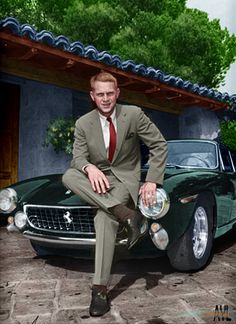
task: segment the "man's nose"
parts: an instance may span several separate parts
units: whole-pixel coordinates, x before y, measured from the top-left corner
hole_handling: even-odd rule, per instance
[[[108,100],[108,95],[106,94],[103,95],[103,100],[106,101]]]

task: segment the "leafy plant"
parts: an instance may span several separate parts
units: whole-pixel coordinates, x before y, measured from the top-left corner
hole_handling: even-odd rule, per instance
[[[225,122],[225,121],[220,123],[220,139],[223,144],[229,148],[236,151],[236,121],[231,121]]]
[[[46,133],[44,144],[44,146],[48,146],[51,144],[56,152],[58,154],[61,150],[62,151],[69,155],[72,154],[73,145],[74,137],[75,123],[75,119],[71,118],[58,118],[51,121],[50,122],[47,128]]]

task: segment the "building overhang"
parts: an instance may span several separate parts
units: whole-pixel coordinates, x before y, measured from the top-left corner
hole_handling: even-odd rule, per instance
[[[190,91],[167,82],[129,71],[129,61],[127,61],[126,68],[113,66],[97,60],[82,56],[54,45],[50,47],[43,37],[41,42],[33,40],[27,36],[20,36],[12,32],[12,30],[6,27],[0,29],[0,57],[1,61],[0,68],[1,72],[34,80],[52,84],[81,91],[89,91],[89,81],[91,76],[102,70],[109,71],[117,78],[121,92],[120,100],[145,107],[167,112],[179,114],[185,109],[195,106],[200,106],[213,111],[221,111],[230,108],[230,103],[215,99],[214,96],[210,97],[199,94],[200,91]]]

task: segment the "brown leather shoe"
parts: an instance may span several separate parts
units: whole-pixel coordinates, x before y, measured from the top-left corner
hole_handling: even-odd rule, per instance
[[[117,220],[125,224],[127,228],[128,232],[128,239],[127,246],[128,244],[128,249],[131,249],[141,238],[145,236],[147,232],[147,227],[146,229],[142,234],[140,231],[141,227],[144,222],[144,218],[141,213],[126,206],[121,204],[120,204],[113,207],[109,208],[110,212],[115,216]]]
[[[144,223],[144,218],[141,213],[137,212],[135,217],[132,219],[128,221],[128,240],[127,244],[128,246],[128,250],[130,250],[138,241],[144,237],[147,233],[148,228],[146,227],[145,231],[141,232],[141,227]]]
[[[90,316],[101,316],[103,315],[110,310],[110,306],[108,298],[107,290],[105,286],[95,285],[92,288],[92,298],[91,303],[89,309]]]

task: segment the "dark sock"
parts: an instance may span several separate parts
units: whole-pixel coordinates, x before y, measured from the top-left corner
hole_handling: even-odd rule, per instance
[[[134,219],[135,215],[136,215],[136,211],[131,209],[124,205],[120,204],[110,208],[109,207],[109,211],[120,221],[125,221],[129,219],[131,220]]]

